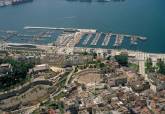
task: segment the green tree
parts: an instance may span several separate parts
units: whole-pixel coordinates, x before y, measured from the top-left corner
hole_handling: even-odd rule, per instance
[[[104,63],[100,63],[99,66],[101,68],[105,67],[105,64]]]
[[[116,55],[115,58],[118,63],[122,66],[128,66],[128,55]]]
[[[88,52],[84,51],[86,52],[81,53],[84,55],[88,55]]]
[[[153,63],[151,58],[147,58],[147,60],[145,62],[145,72],[147,73],[156,71],[155,70],[153,66]]]
[[[97,53],[93,53],[93,58],[96,59],[97,57]]]
[[[165,65],[164,60],[163,62],[160,58],[157,62],[158,73],[165,74]]]
[[[111,58],[111,56],[109,56],[108,55],[107,60],[110,60]]]
[[[27,74],[28,70],[34,66],[35,65],[31,63],[21,62],[23,61],[18,61],[11,59],[7,59],[3,61],[3,63],[7,63],[11,64],[12,68],[12,72],[9,73],[5,76],[0,78],[0,89],[5,89],[10,87],[14,85],[23,81],[25,81],[26,77],[27,79]]]

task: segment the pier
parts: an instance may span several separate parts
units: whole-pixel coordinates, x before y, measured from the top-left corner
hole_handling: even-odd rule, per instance
[[[112,34],[113,33],[107,33],[102,44],[102,46],[107,46],[110,41]]]
[[[70,33],[64,33],[58,37],[56,42],[54,43],[58,46],[67,46],[68,43],[72,40],[73,40],[74,36],[73,32],[72,34]]]
[[[121,46],[122,42],[123,42],[124,36],[123,36],[119,34],[116,35],[115,44],[112,46],[117,47]]]
[[[145,37],[137,35],[124,34],[120,34],[112,33],[112,35],[120,35],[122,37],[129,37],[127,38],[136,37],[138,41],[139,40],[144,40],[142,41],[147,40],[147,37]]]
[[[86,38],[83,42],[84,43],[82,43],[85,47],[93,35],[92,33],[89,33]]]
[[[91,45],[96,46],[100,37],[102,33],[103,32],[99,33],[96,33],[96,35],[92,42],[91,41]]]
[[[135,36],[131,36],[131,44],[133,45],[137,45],[138,44],[137,41],[137,37]]]

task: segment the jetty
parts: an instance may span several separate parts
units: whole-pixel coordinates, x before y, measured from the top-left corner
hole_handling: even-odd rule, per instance
[[[105,37],[103,43],[102,41],[102,46],[107,46],[110,41],[112,34],[113,33],[107,33]]]
[[[85,47],[91,38],[92,38],[93,34],[91,33],[89,33],[86,38],[83,42],[84,43],[82,43]]]
[[[91,41],[91,45],[96,46],[100,37],[102,33],[103,32],[99,33],[96,33],[96,35],[92,42]]]

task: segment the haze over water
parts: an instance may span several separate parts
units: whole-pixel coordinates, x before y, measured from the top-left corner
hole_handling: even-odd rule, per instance
[[[34,0],[33,2],[15,6],[11,6],[0,8],[0,29],[11,30],[22,30],[24,26],[39,26],[62,27],[66,27],[87,28],[91,28],[96,29],[99,31],[106,32],[111,31],[117,33],[121,33],[134,34],[148,37],[148,40],[136,49],[149,52],[154,52],[165,53],[165,0],[125,0],[125,2],[111,2],[107,3],[93,2],[71,2],[64,0]]]

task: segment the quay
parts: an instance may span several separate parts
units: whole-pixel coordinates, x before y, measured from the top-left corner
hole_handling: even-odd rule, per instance
[[[100,37],[102,33],[103,32],[99,33],[96,33],[96,35],[92,42],[91,41],[91,45],[96,46]]]
[[[93,35],[92,33],[89,33],[86,38],[83,42],[84,43],[82,43],[85,47]]]
[[[110,41],[112,34],[113,33],[107,33],[102,44],[102,46],[107,46]]]

